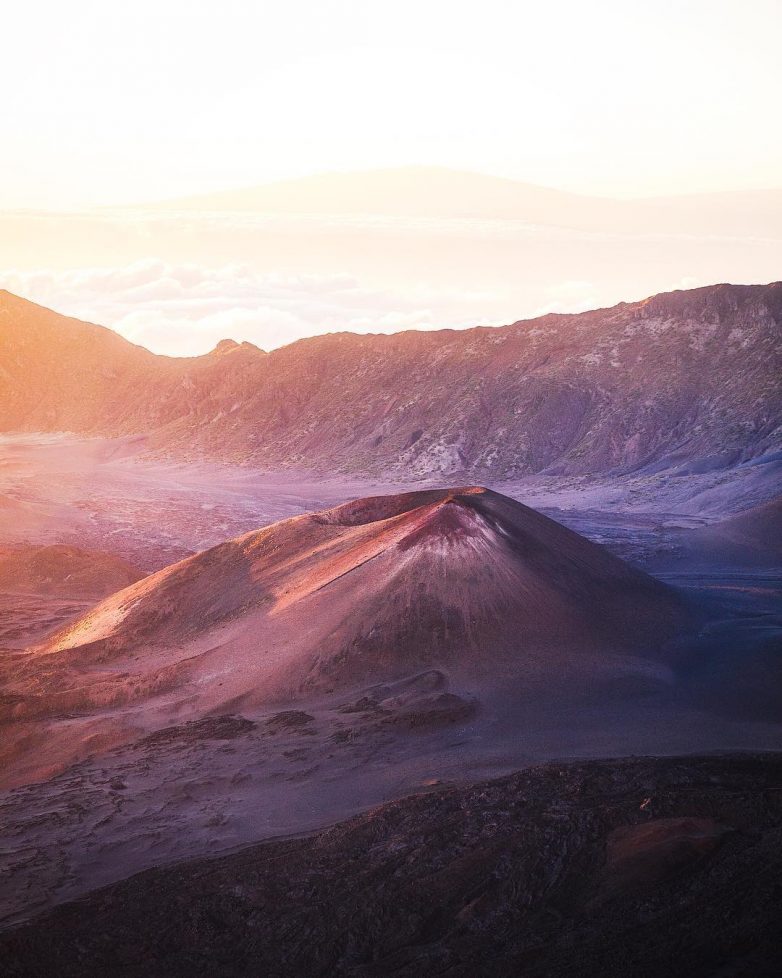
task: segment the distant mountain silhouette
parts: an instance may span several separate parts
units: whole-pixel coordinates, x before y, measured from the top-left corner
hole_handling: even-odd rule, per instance
[[[154,209],[252,212],[281,215],[386,216],[408,218],[505,220],[550,227],[566,227],[584,231],[703,234],[782,237],[782,189],[734,191],[631,199],[616,199],[572,193],[501,177],[434,166],[411,166],[355,172],[334,172],[269,183],[250,188],[199,195],[155,204]]]

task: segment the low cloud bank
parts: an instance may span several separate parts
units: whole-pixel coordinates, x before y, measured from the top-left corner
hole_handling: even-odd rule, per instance
[[[192,264],[171,264],[152,258],[117,268],[93,268],[61,271],[47,270],[6,272],[0,276],[1,287],[68,315],[109,326],[130,340],[158,352],[174,355],[194,355],[204,353],[225,337],[250,341],[267,350],[310,335],[345,330],[362,333],[477,325],[488,322],[480,313],[484,293],[441,291],[420,287],[407,290],[368,288],[351,275],[260,275],[245,265],[234,264],[213,268]],[[463,310],[462,315],[453,316],[456,309]]]

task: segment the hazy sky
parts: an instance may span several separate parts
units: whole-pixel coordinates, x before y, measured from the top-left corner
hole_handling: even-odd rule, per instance
[[[630,195],[782,185],[782,128],[778,124],[782,77],[780,0],[606,0],[441,2],[437,0],[239,2],[235,0],[135,0],[124,5],[97,0],[31,0],[5,9],[0,67],[4,118],[0,174],[0,207],[62,207],[149,200],[241,186],[331,169],[357,169],[408,163],[430,163],[477,170],[584,193]]]
[[[95,0],[29,0],[5,10],[0,68],[4,119],[0,157],[0,286],[64,313],[101,323],[158,352],[195,355],[228,336],[270,348],[304,336],[338,330],[373,332],[503,323],[549,311],[579,311],[672,289],[723,282],[765,282],[780,277],[782,191],[648,204],[582,201],[520,187],[520,206],[507,204],[507,188],[462,174],[403,170],[356,177],[356,172],[412,164],[475,171],[584,194],[619,197],[782,187],[782,128],[778,124],[782,76],[782,0],[534,0],[449,0],[274,0],[137,0],[124,4]],[[320,178],[273,191],[275,207],[207,205],[172,209],[155,202],[336,170],[345,171],[362,207],[339,211],[334,178]],[[364,198],[359,191],[366,181],[381,188]],[[140,208],[92,206],[142,203]]]

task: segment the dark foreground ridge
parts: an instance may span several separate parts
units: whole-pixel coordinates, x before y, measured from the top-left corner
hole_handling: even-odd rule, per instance
[[[466,787],[446,787],[395,802],[308,837],[266,843],[229,856],[148,871],[65,906],[0,939],[0,957],[7,978],[140,976],[260,978],[264,976],[547,976],[767,976],[782,974],[782,754],[595,761],[544,765],[502,779]]]

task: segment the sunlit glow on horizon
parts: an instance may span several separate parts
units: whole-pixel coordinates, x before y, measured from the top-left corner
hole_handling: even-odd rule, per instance
[[[7,94],[0,187],[0,207],[71,207],[146,201],[241,187],[325,171],[348,171],[409,164],[432,164],[479,171],[577,192],[619,197],[782,185],[782,131],[775,124],[782,78],[778,48],[782,10],[777,0],[660,2],[649,6],[610,0],[588,5],[572,0],[546,4],[489,0],[478,8],[433,0],[370,5],[351,0],[326,5],[300,0],[285,4],[144,0],[119,8],[91,0],[66,4],[36,0],[7,15],[7,37],[0,73]]]
[[[658,3],[490,0],[479,5],[427,0],[248,3],[243,0],[142,0],[119,7],[96,0],[32,0],[8,13],[0,78],[7,93],[0,165],[0,286],[69,315],[102,323],[159,353],[202,354],[225,336],[269,349],[309,335],[342,330],[373,332],[499,324],[552,311],[582,311],[675,288],[722,281],[765,282],[778,278],[782,227],[782,128],[775,124],[782,76],[778,47],[782,10],[778,0],[662,0]]]

